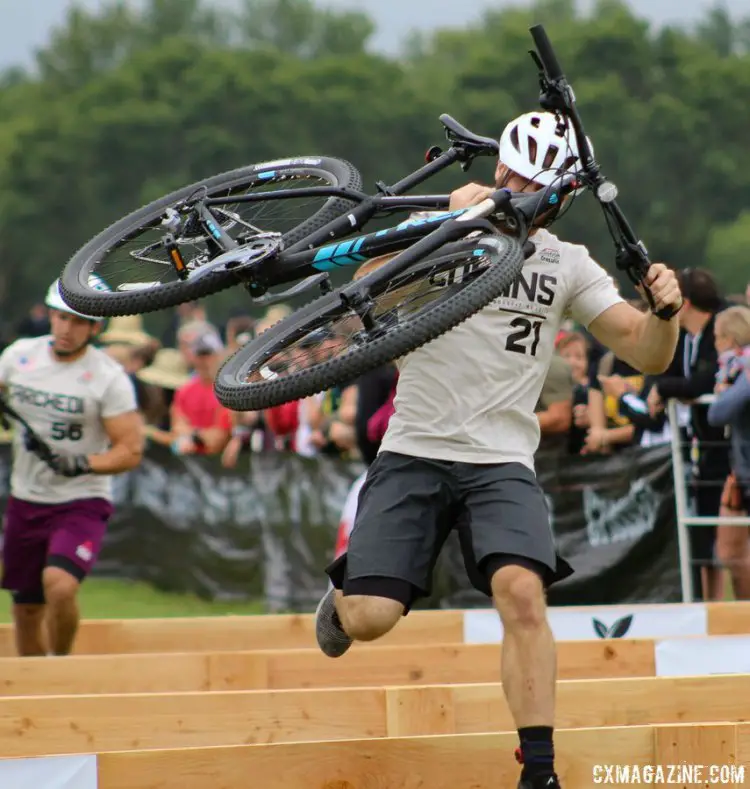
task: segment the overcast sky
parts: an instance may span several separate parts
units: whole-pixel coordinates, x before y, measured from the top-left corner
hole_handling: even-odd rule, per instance
[[[403,35],[413,28],[428,29],[441,26],[458,26],[474,19],[488,6],[500,7],[513,4],[508,0],[404,0],[319,0],[320,5],[365,9],[376,21],[380,27],[374,45],[386,51],[395,51]],[[0,0],[0,68],[16,64],[28,65],[34,48],[43,44],[51,27],[63,17],[67,6],[74,4],[69,0]],[[703,0],[631,0],[631,5],[638,14],[657,23],[683,21],[688,23],[700,16],[711,3]],[[733,16],[750,16],[750,0],[726,0],[725,5]],[[79,4],[93,9],[104,4],[102,0],[78,0]],[[218,5],[232,5],[236,0],[213,0]],[[589,0],[583,0],[581,7],[586,8]]]

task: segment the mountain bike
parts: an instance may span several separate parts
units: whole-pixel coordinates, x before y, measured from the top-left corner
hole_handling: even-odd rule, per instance
[[[577,138],[583,171],[576,176],[566,175],[537,192],[515,194],[500,188],[478,206],[450,212],[448,195],[409,195],[405,194],[456,162],[466,171],[477,157],[498,155],[499,141],[473,133],[447,114],[439,116],[450,146],[429,148],[424,166],[392,185],[377,182],[377,194],[361,192],[362,177],[348,161],[324,156],[307,156],[261,163],[224,173],[179,190],[123,218],[91,240],[69,261],[60,278],[64,300],[82,313],[107,317],[160,310],[242,284],[256,304],[269,304],[316,289],[320,296],[250,341],[225,361],[214,383],[219,401],[233,411],[259,410],[306,397],[348,381],[411,352],[442,335],[487,306],[518,278],[525,260],[535,251],[528,235],[540,217],[551,224],[570,194],[590,190],[601,206],[615,245],[615,264],[641,286],[651,262],[616,202],[617,188],[602,175],[587,140],[571,88],[564,75],[544,29],[539,24],[530,29],[537,50],[530,52],[539,70],[541,107],[565,117]],[[343,266],[357,266],[395,252],[395,257],[362,277],[333,290],[329,272]],[[429,211],[429,215],[364,235],[352,236],[373,218],[400,211]],[[88,283],[91,273],[108,283],[109,291],[94,290]],[[127,266],[120,275],[111,264],[122,254]],[[271,289],[296,283],[277,293]]]

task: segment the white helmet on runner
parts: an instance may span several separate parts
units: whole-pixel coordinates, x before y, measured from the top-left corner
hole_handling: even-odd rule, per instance
[[[511,170],[524,178],[545,186],[552,186],[565,174],[575,175],[579,170],[579,153],[575,133],[564,119],[560,122],[553,113],[540,111],[523,114],[512,121],[505,127],[499,142],[499,160]],[[590,150],[593,155],[593,147],[587,137]]]
[[[86,315],[77,311],[72,308],[64,301],[60,288],[60,280],[56,279],[48,289],[45,301],[45,304],[48,308],[67,313],[88,320],[96,322],[106,320],[102,317]],[[91,289],[109,291],[110,289],[98,275],[90,275],[89,280],[89,286],[93,288]]]

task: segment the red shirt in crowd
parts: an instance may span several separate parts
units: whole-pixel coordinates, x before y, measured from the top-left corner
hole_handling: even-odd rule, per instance
[[[264,417],[267,427],[275,436],[284,438],[291,437],[289,449],[296,452],[296,444],[294,438],[299,426],[299,415],[300,401],[293,401],[270,408],[264,411]]]
[[[173,401],[173,408],[196,429],[219,428],[231,433],[232,427],[231,412],[220,404],[215,394],[213,383],[204,381],[196,377],[176,390]],[[203,452],[202,447],[198,452]]]

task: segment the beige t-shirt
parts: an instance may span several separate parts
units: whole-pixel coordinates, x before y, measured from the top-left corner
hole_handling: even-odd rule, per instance
[[[52,450],[76,454],[96,454],[107,450],[110,444],[102,420],[137,410],[134,387],[123,368],[101,350],[89,347],[84,355],[73,362],[58,362],[50,352],[50,336],[15,341],[0,356],[0,384],[5,388],[8,402],[39,436],[46,441]],[[11,492],[14,497],[30,502],[55,504],[86,498],[112,499],[112,478],[108,475],[84,475],[74,478],[67,478],[55,473],[34,454],[27,451],[23,445],[21,428],[14,430],[14,459],[11,480]]]
[[[555,352],[550,361],[550,365],[542,387],[541,393],[535,411],[542,411],[547,410],[551,404],[573,399],[574,384],[570,368],[566,361]]]
[[[611,306],[623,301],[608,273],[592,259],[585,247],[564,242],[546,230],[540,230],[533,238],[537,251],[524,265],[522,276],[500,297],[464,323],[400,360],[395,410],[379,450],[429,458],[480,464],[518,462],[534,469],[534,454],[539,444],[539,428],[535,410],[554,351],[554,341],[563,321],[569,317],[588,328],[592,321]]]

